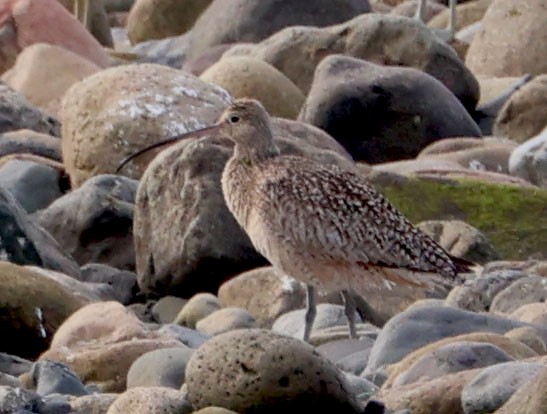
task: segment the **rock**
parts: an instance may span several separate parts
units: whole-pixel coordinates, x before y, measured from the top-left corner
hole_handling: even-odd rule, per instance
[[[511,95],[511,96],[501,109],[494,124],[493,129],[494,134],[500,136],[504,136],[521,143],[541,133],[547,125],[545,121],[547,114],[547,74],[536,77]]]
[[[267,261],[255,251],[248,238],[227,208],[222,193],[220,179],[225,164],[231,155],[233,146],[226,138],[214,135],[207,135],[197,140],[184,140],[163,151],[151,162],[141,180],[138,189],[133,231],[135,236],[136,266],[140,287],[143,292],[154,292],[162,296],[168,294],[183,297],[189,297],[198,292],[217,292],[220,285],[229,278],[246,270],[265,265]],[[302,123],[278,118],[272,118],[274,138],[282,153],[302,155],[323,163],[337,163],[349,166],[353,165],[347,154],[336,141],[320,130]]]
[[[496,295],[515,281],[522,278],[524,278],[528,275],[522,271],[498,270],[500,271],[484,272],[478,277],[469,281],[464,285],[454,287],[447,297],[445,303],[449,306],[453,306],[464,310],[476,312],[485,312],[490,310],[491,303]]]
[[[424,222],[418,223],[417,227],[428,234],[452,255],[458,257],[468,260],[472,262],[481,264],[495,260],[500,258],[490,242],[479,230],[462,221],[456,220],[449,220],[445,221],[439,220],[432,220]]]
[[[22,129],[11,131],[0,134],[0,157],[12,154],[31,154],[47,158],[55,161],[62,162],[61,149],[61,140],[50,135],[36,132],[28,129]]]
[[[185,380],[185,370],[188,362],[193,353],[193,350],[178,347],[160,349],[146,353],[139,357],[131,366],[127,375],[127,388],[144,387],[165,387],[169,388],[180,389]]]
[[[70,401],[70,403],[72,410],[80,414],[106,414],[107,411],[110,405],[115,401],[119,394],[96,393],[76,398]]]
[[[158,333],[167,335],[176,339],[181,343],[186,346],[192,349],[196,349],[198,348],[209,339],[209,336],[199,332],[196,330],[173,324],[165,324],[159,330],[158,328]]]
[[[95,263],[91,263],[81,267],[81,280],[90,283],[97,283],[111,285],[118,301],[125,305],[131,303],[134,299],[138,291],[138,288],[136,274],[128,271],[121,271],[118,269],[107,265]]]
[[[191,29],[197,19],[212,1],[210,0],[188,0],[182,1],[165,0],[161,1],[143,0],[137,0],[132,6],[127,19],[127,28],[129,37],[132,43],[137,43],[152,39],[159,39],[182,34]]]
[[[490,312],[500,314],[509,314],[525,304],[539,302],[545,302],[547,299],[547,279],[540,276],[534,275],[522,278],[515,281],[496,295],[491,304]]]
[[[203,72],[220,60],[224,53],[234,46],[234,44],[220,44],[222,45],[213,46],[208,48],[198,56],[194,58],[185,59],[181,69],[196,76],[200,76]]]
[[[142,62],[154,63],[164,65],[176,69],[180,69],[186,60],[186,52],[189,39],[189,35],[185,34],[184,35],[174,36],[159,40],[150,40],[138,44],[129,49],[129,52],[141,57],[137,61]]]
[[[0,262],[0,284],[2,288],[2,308],[0,312],[0,329],[3,333],[2,346],[1,351],[25,357],[34,358],[47,348],[51,340],[52,335],[66,318],[87,302],[70,293],[60,284],[43,276],[35,271],[21,267],[11,263]]]
[[[0,372],[16,377],[31,370],[32,362],[20,357],[2,352],[0,352]]]
[[[474,344],[474,346],[480,346],[491,345],[497,348],[509,356],[510,360],[519,360],[529,358],[537,357],[537,353],[529,347],[518,340],[512,339],[504,335],[484,332],[474,332],[441,339],[419,348],[405,356],[401,361],[387,367],[385,371],[389,375],[383,383],[383,388],[386,389],[392,388],[395,382],[400,382],[409,371],[420,361],[426,361],[431,356],[436,354],[438,350],[453,344]],[[439,368],[448,371],[448,366]],[[471,360],[469,366],[471,366],[475,363]],[[502,358],[498,352],[498,357]],[[497,357],[492,357],[491,361]],[[464,366],[465,362],[459,366]],[[429,373],[424,374],[429,376]]]
[[[58,115],[61,98],[70,86],[101,69],[98,65],[63,47],[42,43],[37,43],[26,48],[19,54],[13,67],[2,75],[1,79],[12,88],[26,97],[31,104],[52,115]]]
[[[49,350],[39,356],[41,360],[49,360],[61,362],[70,367],[80,378],[85,383],[94,382],[102,392],[119,392],[125,389],[127,373],[135,360],[142,355],[150,351],[162,348],[183,347],[181,343],[167,334],[157,331],[151,331],[130,312],[117,302],[102,302],[88,305],[71,315],[59,328],[54,336]]]
[[[139,64],[114,67],[95,74],[72,86],[64,96],[61,110],[63,122],[63,159],[74,188],[78,187],[87,179],[99,174],[113,173],[123,158],[154,142],[211,124],[218,118],[230,99],[225,91],[181,71],[154,64]],[[154,152],[148,157],[144,156],[127,165],[122,172],[133,178],[139,178]]]
[[[311,337],[319,331],[323,329],[335,326],[347,326],[347,319],[343,306],[326,303],[317,305],[317,314],[312,328]],[[299,309],[283,314],[273,323],[272,330],[275,332],[296,338],[303,339],[304,329],[305,309]],[[360,322],[360,316],[356,314],[356,323]]]
[[[0,386],[8,386],[14,388],[24,388],[24,387],[20,380],[14,376],[13,376],[0,372]]]
[[[474,74],[497,76],[518,76],[526,74],[539,74],[547,72],[547,62],[542,58],[547,52],[547,42],[543,40],[536,43],[535,39],[545,39],[547,34],[547,27],[544,23],[545,3],[541,0],[531,0],[526,2],[526,7],[522,7],[522,3],[517,0],[496,0],[494,6],[488,8],[482,20],[482,26],[470,46],[465,60],[466,64]]]
[[[479,370],[467,370],[458,373],[446,375],[430,381],[384,390],[375,396],[375,398],[381,400],[389,410],[407,410],[412,413],[459,414],[463,414],[461,406],[461,393],[464,386],[477,374]]]
[[[4,2],[0,10],[3,16],[3,30],[6,34],[13,30],[13,34],[4,48],[10,47],[11,56],[7,60],[5,52],[0,60],[0,73],[12,66],[16,53],[28,46],[37,43],[46,43],[62,47],[76,53],[102,67],[106,67],[109,63],[108,56],[101,46],[85,28],[56,0],[45,0],[37,2],[30,0],[11,0]]]
[[[539,355],[543,355],[547,354],[547,347],[545,341],[542,337],[541,332],[537,329],[531,326],[517,328],[509,331],[504,335],[508,338],[519,341],[527,346]]]
[[[512,396],[501,408],[496,411],[496,414],[539,414],[544,413],[547,409],[547,401],[545,391],[545,387],[547,387],[547,369],[543,368],[536,376],[523,386],[516,392]]]
[[[534,302],[530,303],[524,304],[517,308],[510,314],[510,318],[513,319],[541,326],[547,326],[547,303],[541,302]]]
[[[341,143],[354,159],[371,163],[377,163],[402,159],[414,158],[426,146],[439,138],[462,136],[481,136],[480,131],[464,107],[442,83],[422,72],[412,68],[380,66],[362,60],[340,55],[331,55],[324,59],[317,67],[311,89],[299,116],[299,120],[310,123],[324,130]],[[421,102],[420,106],[414,105],[417,100]]]
[[[87,181],[80,187],[58,199],[46,209],[35,214],[36,221],[48,231],[59,243],[65,251],[69,253],[82,265],[91,262],[102,263],[121,269],[133,270],[135,265],[135,258],[132,228],[135,195],[138,183],[134,180],[124,177],[112,175],[99,175]]]
[[[410,310],[402,313],[389,320],[382,329],[371,351],[366,373],[371,373],[388,364],[392,364],[399,361],[411,352],[428,344],[446,338],[472,332],[489,332],[502,334],[517,327],[526,326],[523,323],[500,317],[496,315],[479,314],[448,307],[425,307]]]
[[[217,335],[226,332],[237,329],[246,329],[255,328],[257,324],[255,319],[247,310],[233,307],[228,307],[216,311],[200,320],[196,324],[196,329],[201,332],[211,336]]]
[[[273,267],[262,267],[245,272],[223,283],[218,290],[218,297],[221,303],[229,307],[238,307],[246,309],[255,317],[259,327],[269,328],[279,316],[290,311],[301,308],[305,305],[305,289],[299,282],[292,278],[277,274]]]
[[[214,407],[210,406],[194,412],[194,414],[237,414],[236,412],[220,407]]]
[[[406,0],[401,2],[390,10],[390,13],[393,14],[408,17],[410,18],[415,17],[418,10],[419,4],[419,0]],[[433,17],[441,12],[447,8],[442,5],[436,2],[426,2],[425,13],[425,22],[430,21]]]
[[[12,89],[0,80],[0,112],[2,115],[0,129],[0,133],[22,129],[29,129],[34,131],[56,136],[60,136],[60,124],[57,120],[31,105],[23,96]]]
[[[38,361],[34,364],[30,373],[33,384],[36,388],[36,392],[43,397],[51,394],[58,394],[80,396],[90,394],[75,373],[66,366],[60,363],[46,360]]]
[[[181,414],[190,413],[182,394],[180,391],[162,387],[136,387],[126,391],[115,400],[109,408],[106,414],[150,414],[154,413],[163,414]]]
[[[494,0],[475,0],[477,1],[462,2],[462,4],[458,3],[456,10],[456,31],[459,31],[467,26],[469,26],[476,22],[481,21],[487,9]],[[450,12],[448,8],[445,9],[432,18],[427,23],[428,26],[435,29],[445,29],[449,26]]]
[[[501,257],[511,260],[526,259],[533,257],[539,259],[547,257],[544,246],[547,241],[545,232],[537,232],[538,228],[547,228],[547,218],[537,214],[547,203],[547,191],[532,187],[519,186],[505,182],[487,181],[483,175],[477,178],[437,174],[433,170],[415,177],[403,177],[399,175],[380,173],[368,174],[368,179],[402,212],[414,223],[425,220],[450,218],[464,221],[480,230],[492,244]],[[494,228],[490,223],[497,223]]]
[[[33,410],[34,406],[39,402],[40,398],[33,392],[20,388],[14,388],[7,386],[0,386],[0,413],[15,413],[19,410],[23,411],[26,410]]]
[[[499,408],[522,386],[539,374],[542,369],[542,364],[516,361],[499,364],[485,369],[476,376],[463,388],[461,397],[464,413],[469,414],[476,414],[488,412],[493,412]]]
[[[198,410],[206,406],[215,405],[239,412],[247,412],[251,409],[256,412],[266,413],[283,412],[293,413],[322,408],[327,411],[350,413],[360,412],[355,397],[348,392],[349,385],[344,377],[333,364],[318,354],[311,346],[300,341],[265,330],[252,329],[233,331],[214,337],[196,351],[189,362],[186,373],[186,381],[191,403]]]
[[[224,57],[243,55],[263,59],[286,75],[306,95],[310,89],[316,67],[323,58],[331,54],[343,54],[378,64],[396,66],[406,66],[421,70],[441,81],[462,103],[470,111],[474,111],[479,94],[479,89],[477,81],[451,47],[447,45],[430,30],[417,20],[394,15],[364,14],[339,25],[323,28],[298,26],[285,29],[256,45],[247,45],[235,46],[225,53]]]
[[[199,76],[203,80],[215,84],[225,89],[235,98],[254,98],[261,102],[270,115],[285,118],[293,119],[297,118],[305,98],[301,91],[282,73],[272,66],[260,59],[247,57],[232,57],[222,59],[210,67]]]
[[[0,166],[0,186],[4,187],[17,201],[26,212],[30,214],[40,209],[45,208],[55,200],[62,196],[64,189],[60,187],[63,180],[64,172],[50,166],[30,161],[10,160]]]
[[[184,326],[189,328],[194,329],[199,321],[222,308],[222,305],[218,298],[214,295],[209,293],[200,293],[191,297],[176,316],[173,322],[176,324]]]
[[[547,127],[540,134],[535,137],[530,139],[519,146],[512,152],[509,161],[509,172],[513,175],[524,179],[536,185],[547,188]]]
[[[184,299],[178,297],[172,296],[166,296],[158,300],[158,301],[152,308],[152,316],[158,323],[163,324],[168,324],[174,322],[177,316],[188,301]]]
[[[188,52],[190,58],[196,57],[209,47],[227,43],[246,42],[258,42],[286,27],[293,26],[306,26],[323,27],[343,22],[363,13],[371,11],[367,0],[343,0],[334,4],[328,0],[319,0],[312,2],[296,2],[289,0],[276,1],[268,0],[231,0],[228,7],[224,0],[213,0],[210,5],[201,15],[193,27],[191,41]],[[216,30],[210,30],[213,26]]]
[[[367,336],[363,336],[358,339],[347,338],[330,341],[317,346],[316,350],[325,357],[335,364],[344,371],[353,373],[357,375],[363,371],[366,365],[370,351],[375,340]]]
[[[498,347],[488,343],[474,342],[454,342],[439,347],[435,350],[425,354],[418,359],[405,371],[400,374],[392,382],[392,387],[398,387],[412,383],[428,381],[449,374],[461,371],[485,367],[514,360],[511,356]]]

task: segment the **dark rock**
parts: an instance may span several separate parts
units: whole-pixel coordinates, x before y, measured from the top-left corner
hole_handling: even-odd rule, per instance
[[[0,352],[0,372],[16,377],[20,375],[29,371],[32,366],[32,362],[20,357]]]
[[[131,304],[136,297],[138,292],[137,277],[135,273],[127,271],[121,271],[118,269],[111,266],[98,263],[91,263],[81,267],[81,280],[90,283],[97,283],[106,284],[112,286],[115,294],[115,298],[123,304]]]
[[[22,130],[10,131],[0,134],[0,156],[19,153],[31,154],[47,158],[55,161],[62,162],[61,145],[61,140],[57,137],[26,129],[20,129]]]
[[[66,252],[70,253],[81,264],[96,262],[110,265],[120,269],[134,269],[135,259],[132,228],[135,193],[139,182],[126,177],[107,175],[100,175],[89,180],[81,187],[67,194],[54,202],[46,209],[36,214],[37,222],[53,235]]]
[[[42,396],[46,396],[52,394],[59,394],[79,396],[89,394],[81,380],[78,377],[70,368],[63,364],[58,362],[46,360],[42,360],[36,362],[33,366],[30,374],[37,393]]]
[[[341,143],[354,159],[371,163],[378,163],[416,157],[423,148],[440,138],[463,136],[477,137],[482,134],[466,110],[453,94],[441,83],[427,74],[412,68],[379,66],[362,60],[340,55],[331,55],[323,60],[317,67],[310,92],[300,114],[299,119],[321,128]]]

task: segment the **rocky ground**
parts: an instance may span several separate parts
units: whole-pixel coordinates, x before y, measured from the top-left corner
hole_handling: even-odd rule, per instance
[[[547,414],[547,3],[543,0],[475,0],[458,2],[456,39],[446,39],[447,1],[429,1],[425,25],[414,19],[418,1],[384,0],[5,0],[0,5],[0,413],[64,414],[300,413],[304,412],[456,414],[460,413]],[[318,314],[309,344],[302,342],[305,298],[305,286],[271,268],[227,210],[220,188],[220,175],[233,147],[226,139],[212,135],[145,154],[115,173],[123,158],[156,141],[212,124],[235,97],[259,98],[272,116],[274,137],[282,152],[358,170],[414,222],[453,254],[478,264],[462,285],[434,292],[400,286],[380,294],[362,292],[370,307],[357,294],[359,339],[350,339],[339,294],[319,294]]]

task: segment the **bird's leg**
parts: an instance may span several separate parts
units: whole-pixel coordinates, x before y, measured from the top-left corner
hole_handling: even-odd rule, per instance
[[[448,25],[449,40],[455,39],[454,38],[456,31],[456,12],[457,0],[449,0],[450,15],[449,26]]]
[[[305,312],[305,324],[304,335],[303,339],[305,342],[309,342],[311,332],[316,315],[315,291],[314,287],[310,285],[306,285],[307,289],[306,314]]]
[[[423,23],[425,23],[426,16],[427,0],[419,0],[419,3],[418,8],[416,12],[415,18],[419,20]]]
[[[357,333],[355,323],[355,319],[356,307],[355,303],[351,294],[348,290],[342,290],[341,293],[344,304],[345,310],[345,314],[348,320],[348,325],[350,333],[350,339],[357,339]]]
[[[90,10],[90,0],[74,0],[73,7],[73,13],[78,20],[86,27],[86,29],[90,30],[90,20],[91,15]]]

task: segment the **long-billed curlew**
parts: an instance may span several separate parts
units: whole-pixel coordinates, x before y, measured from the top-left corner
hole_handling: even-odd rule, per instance
[[[329,291],[342,291],[351,336],[356,338],[355,309],[349,290],[363,284],[380,289],[387,283],[414,285],[434,285],[440,282],[450,284],[456,280],[458,272],[467,270],[466,262],[453,258],[428,236],[416,228],[364,179],[355,172],[344,170],[334,165],[323,165],[303,157],[281,155],[274,142],[269,116],[261,104],[255,100],[241,99],[235,101],[224,113],[217,124],[201,131],[193,136],[214,132],[224,136],[235,142],[234,153],[225,166],[222,176],[222,189],[228,208],[248,235],[256,249],[267,258],[274,267],[306,284],[308,288],[304,340],[308,341],[315,316],[314,285]],[[187,137],[190,133],[155,144],[132,155],[119,165],[118,171],[130,160],[150,149]]]

